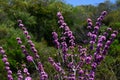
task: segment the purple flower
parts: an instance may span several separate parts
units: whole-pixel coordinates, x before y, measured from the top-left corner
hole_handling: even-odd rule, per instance
[[[28,31],[24,31],[24,34],[27,35],[28,35]]]
[[[100,26],[102,24],[100,22],[96,22],[96,26]]]
[[[24,27],[20,28],[24,31],[28,30]]]
[[[9,75],[12,75],[12,71],[10,70],[7,71]]]
[[[48,60],[55,69],[57,71],[63,73],[61,74],[65,74],[64,70],[56,63],[54,61],[50,56],[48,59]]]
[[[88,17],[87,22],[91,22],[93,21],[89,18]]]
[[[90,44],[94,44],[95,42],[94,41],[90,41]]]
[[[47,80],[48,76],[44,71],[42,72],[41,73],[40,80]]]
[[[106,43],[107,46],[110,46],[111,42],[109,39]]]
[[[94,28],[97,32],[99,30],[99,26],[95,26]]]
[[[113,33],[117,35],[118,33],[118,31],[114,30]]]
[[[64,28],[64,26],[62,25],[58,28]]]
[[[103,46],[103,44],[102,43],[98,43],[97,46],[99,48]]]
[[[17,37],[16,39],[17,41],[21,40],[20,37]]]
[[[106,37],[105,36],[101,36],[101,40],[105,41],[106,39]]]
[[[73,62],[70,62],[70,64],[69,62],[67,66],[70,68],[73,68],[74,64]]]
[[[26,55],[24,56],[28,56],[28,53],[25,48],[24,50],[23,48],[22,52]]]
[[[85,74],[84,73],[84,72],[81,68],[81,70],[79,70],[79,73],[78,71],[79,75]]]
[[[22,44],[22,41],[20,40],[19,39],[18,44]]]
[[[89,21],[88,26],[92,26],[92,22],[90,22]]]
[[[58,40],[58,34],[56,32],[52,32],[53,38],[54,40],[53,41],[57,49],[60,48],[60,44]]]
[[[58,12],[57,15],[59,17],[62,15],[61,12]]]
[[[21,45],[21,48],[24,49],[25,49],[25,45]]]
[[[108,31],[112,31],[112,28],[107,28]]]
[[[22,20],[19,20],[16,22],[21,23],[22,23]]]
[[[68,77],[67,80],[76,80],[75,77]]]
[[[20,23],[19,26],[20,27],[24,27],[24,24]]]
[[[94,80],[94,78],[89,78],[89,80]]]
[[[50,58],[49,56],[48,60],[52,65],[54,62],[54,61],[51,56]]]
[[[87,26],[87,29],[92,29],[92,27],[91,26]]]
[[[29,62],[32,62],[33,61],[33,57],[32,56],[28,56],[26,57]]]
[[[79,77],[78,76],[79,80],[84,80],[84,77],[80,76]]]
[[[100,14],[103,16],[105,16],[107,13],[107,11],[104,11]]]
[[[0,52],[3,56],[5,53],[5,51],[4,50],[0,50]]]
[[[28,42],[29,44],[34,43],[30,40],[28,40]]]
[[[95,73],[92,69],[90,72],[90,75],[94,75],[95,77]]]
[[[115,38],[116,36],[116,34],[114,33],[110,35],[112,36],[110,37]]]
[[[18,79],[19,80],[23,80],[23,77],[21,73],[21,70],[19,70],[17,71]]]
[[[35,47],[35,44],[31,42],[29,43],[31,47]]]
[[[9,62],[5,62],[5,65],[8,66],[10,65]]]
[[[28,35],[25,37],[29,40],[32,38],[30,37],[32,36]]]
[[[28,72],[28,69],[26,68],[24,68],[23,72],[26,73]]]
[[[91,65],[91,66],[93,70],[96,69],[97,65],[96,61],[95,63],[94,61]]]
[[[97,21],[101,21],[102,20],[99,16],[99,18],[97,18]]]
[[[10,70],[10,67],[8,66],[5,67],[6,70]]]
[[[59,16],[59,19],[63,20],[65,18],[63,16]]]
[[[90,64],[92,59],[92,56],[88,56],[85,58],[86,64]]]
[[[8,80],[13,80],[13,79],[12,75],[8,74],[8,76],[7,74]]]
[[[27,80],[32,80],[32,78],[28,76],[24,79]]]
[[[3,59],[2,57],[2,60],[4,63],[8,61],[8,59],[4,57]]]

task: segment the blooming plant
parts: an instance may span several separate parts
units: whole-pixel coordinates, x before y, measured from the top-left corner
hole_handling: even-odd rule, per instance
[[[100,65],[101,61],[103,61],[104,60],[110,46],[114,40],[118,32],[114,30],[114,32],[111,28],[107,28],[107,29],[105,32],[101,33],[99,31],[102,25],[102,21],[106,15],[108,13],[105,11],[103,11],[100,16],[97,19],[95,26],[94,27],[92,21],[89,17],[87,20],[88,24],[87,28],[89,31],[87,35],[90,39],[89,40],[89,44],[88,46],[84,46],[76,44],[75,42],[75,38],[72,32],[66,23],[65,24],[64,18],[60,12],[57,13],[59,28],[62,29],[62,34],[61,32],[60,40],[58,35],[56,32],[52,32],[53,42],[58,51],[57,56],[58,54],[58,61],[60,62],[56,62],[52,57],[48,57],[48,61],[55,70],[56,70],[57,74],[55,75],[54,76],[54,80],[95,80],[95,75],[97,66]],[[20,46],[20,47],[28,62],[32,62],[34,65],[39,74],[40,80],[49,80],[51,79],[47,73],[45,71],[41,62],[37,59],[41,58],[39,57],[37,49],[35,48],[35,44],[32,42],[31,37],[28,32],[21,20],[18,20],[19,26],[26,38],[31,50],[30,50],[33,54],[34,55],[29,54],[29,53],[26,48],[26,47],[22,42],[21,38],[19,37],[16,38],[17,41]],[[12,73],[12,72],[9,65],[10,65],[7,59],[7,56],[3,48],[1,46],[0,48],[0,52],[2,56],[2,61],[4,62],[6,71],[8,75],[7,76],[8,80],[13,80]],[[26,69],[26,65],[23,65],[23,70],[18,70],[17,76],[18,74],[18,80],[24,80],[22,79],[28,80],[32,80],[32,78],[27,68]],[[78,49],[77,51],[75,50]],[[112,34],[109,34],[110,33]],[[52,76],[52,73],[51,74]]]

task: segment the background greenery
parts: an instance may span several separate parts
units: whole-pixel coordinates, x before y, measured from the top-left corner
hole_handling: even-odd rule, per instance
[[[18,44],[17,45],[16,37],[21,37],[24,43],[26,43],[25,37],[22,32],[19,28],[17,22],[18,19],[21,19],[27,28],[31,35],[36,47],[39,52],[40,57],[40,61],[48,68],[45,68],[46,72],[55,74],[54,70],[47,61],[48,56],[52,56],[52,57],[56,58],[56,54],[57,52],[52,42],[52,37],[51,35],[52,31],[56,31],[60,33],[58,22],[56,14],[59,11],[61,11],[67,24],[73,32],[76,39],[76,43],[79,44],[83,44],[83,41],[87,39],[86,35],[87,29],[86,31],[87,24],[86,22],[87,18],[92,18],[94,25],[97,18],[100,14],[100,13],[105,10],[109,13],[108,14],[104,20],[103,23],[103,29],[106,27],[112,27],[113,29],[117,29],[119,32],[120,26],[120,0],[116,0],[116,3],[112,3],[108,0],[95,6],[91,5],[86,5],[74,6],[67,4],[65,4],[65,2],[61,0],[0,0],[0,47],[1,45],[5,49],[9,59],[11,68],[13,71],[15,77],[15,73],[17,72],[17,68],[21,65],[20,64],[24,63],[28,64],[24,57]],[[106,58],[99,67],[98,67],[96,76],[96,80],[120,80],[120,34],[119,34],[114,42],[111,46],[107,56],[106,57]],[[2,80],[6,80],[6,73],[4,69],[4,65],[1,59],[0,61],[0,77],[2,77]],[[33,64],[29,64],[28,68],[33,77],[36,77],[37,74],[35,71]],[[1,55],[0,58],[2,58]]]

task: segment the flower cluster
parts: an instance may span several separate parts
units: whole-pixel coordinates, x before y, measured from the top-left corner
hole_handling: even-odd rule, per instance
[[[38,67],[40,75],[40,80],[48,80],[48,75],[47,74],[44,70],[43,66],[41,62],[38,62]]]
[[[56,70],[57,71],[62,74],[65,74],[64,70],[50,57],[48,59],[48,60],[51,64]]]
[[[58,40],[58,34],[56,32],[52,32],[52,35],[54,36],[52,36],[54,40],[53,41],[53,42],[58,50],[60,48],[60,44]]]
[[[18,80],[24,80],[22,79],[28,80],[32,80],[31,76],[30,78],[30,73],[28,71],[28,69],[27,69],[25,64],[22,65],[23,71],[19,70],[17,72]],[[23,73],[23,74],[22,75],[22,73]]]
[[[16,79],[20,80],[24,80],[23,79],[22,71],[20,70],[18,70],[17,73],[18,78]]]
[[[32,62],[33,61],[33,57],[31,56],[30,55],[27,51],[25,45],[21,45],[22,52],[25,54],[26,58],[29,62]],[[18,45],[20,40],[22,44],[21,38],[19,37],[16,38],[16,40],[18,41]]]
[[[31,50],[34,54],[35,58],[39,58],[38,52],[36,48],[35,47],[34,43],[32,42],[31,37],[28,32],[23,23],[22,24],[22,20],[18,20],[18,23],[20,28],[23,32],[23,33],[28,41],[29,44],[31,48]],[[21,40],[18,39],[20,38],[16,39],[20,42],[17,43],[21,43]]]
[[[25,76],[25,80],[32,80],[31,76],[30,78],[30,73],[29,73],[27,68],[25,66],[23,70],[23,71],[26,77]]]
[[[75,44],[74,39],[75,41],[75,37],[74,37],[72,32],[67,24],[66,24],[62,15],[61,12],[58,12],[57,14],[59,21],[58,22],[60,26],[60,28],[64,29],[63,30],[63,34],[62,38],[61,38],[63,42],[67,40],[68,40],[69,46],[70,48],[74,48]]]
[[[58,22],[60,26],[61,29],[63,29],[62,35],[59,41],[58,36],[56,32],[55,31],[53,37],[55,41],[55,34],[57,35],[56,39],[56,43],[59,43],[59,52],[61,49],[61,54],[63,57],[62,56],[63,61],[67,61],[63,64],[66,65],[67,65],[69,73],[66,73],[66,79],[69,80],[74,80],[78,79],[83,80],[94,80],[95,78],[95,72],[98,65],[100,65],[101,62],[105,57],[111,44],[114,40],[116,36],[118,33],[117,31],[113,31],[113,33],[111,27],[106,29],[108,30],[102,34],[99,34],[99,31],[102,25],[102,21],[106,15],[108,13],[105,11],[103,11],[100,16],[101,17],[98,17],[96,22],[95,27],[94,27],[91,19],[89,17],[87,20],[88,24],[87,29],[89,29],[90,32],[88,32],[87,36],[90,37],[90,41],[89,42],[90,46],[85,48],[79,45],[78,48],[78,52],[80,53],[75,55],[71,54],[69,55],[68,51],[69,49],[73,49],[76,45],[75,46],[74,39],[75,39],[71,31],[70,30],[70,29],[64,21],[64,19],[61,13],[59,11],[57,14],[59,20]],[[84,69],[85,64],[86,65],[91,67],[91,69]],[[77,63],[76,60],[75,62],[76,56],[78,60],[78,56],[79,57],[79,61]],[[112,33],[109,37],[109,33],[110,34],[108,31],[111,31]],[[70,60],[67,58],[71,58]],[[77,74],[79,75],[77,78]]]
[[[0,54],[2,54],[2,61],[4,62],[6,71],[7,71],[7,76],[8,80],[13,80],[12,72],[10,68],[10,64],[9,64],[7,56],[3,48],[1,46],[0,49]]]
[[[16,39],[18,43],[19,45],[20,43],[20,46],[22,50],[22,51],[25,55],[28,62],[32,62],[34,65],[40,76],[39,75],[40,79],[41,80],[47,80],[48,79],[48,75],[47,74],[44,70],[43,66],[42,66],[41,62],[36,62],[39,60],[36,60],[40,58],[39,57],[37,49],[35,48],[35,44],[32,42],[31,37],[28,33],[27,29],[24,27],[24,24],[22,24],[22,20],[18,20],[19,26],[22,30],[25,36],[28,41],[27,41],[30,46],[31,52],[35,53],[34,54],[34,57],[31,56],[33,55],[30,55],[25,46],[26,45],[22,45],[22,41],[20,37],[17,37]],[[26,76],[25,80],[32,80],[32,77],[31,79],[29,72],[28,74],[28,69],[26,68],[24,68],[23,72],[25,73],[27,77]]]

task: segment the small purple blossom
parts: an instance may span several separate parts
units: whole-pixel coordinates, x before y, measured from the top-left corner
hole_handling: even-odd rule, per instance
[[[32,62],[33,61],[33,57],[32,56],[28,56],[26,57],[27,61]]]
[[[24,79],[27,80],[32,80],[32,78],[28,76]]]

